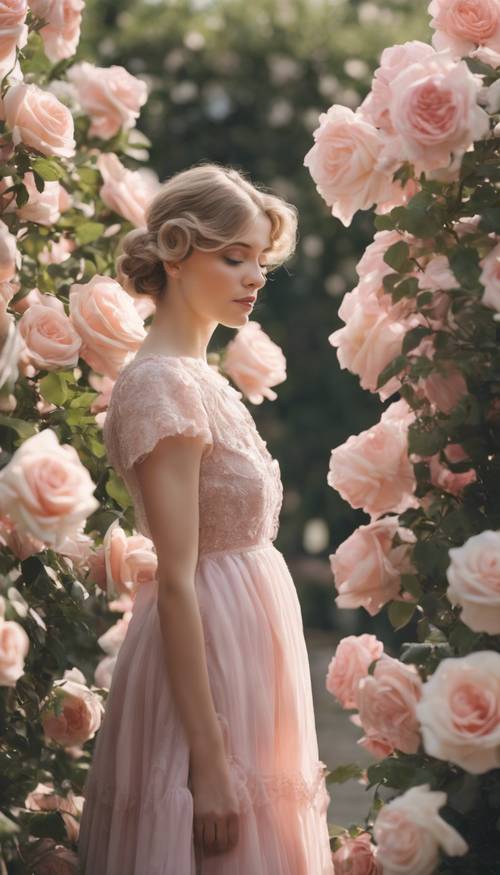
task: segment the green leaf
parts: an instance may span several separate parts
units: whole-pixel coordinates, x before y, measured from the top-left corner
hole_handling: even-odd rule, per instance
[[[396,271],[399,272],[407,272],[407,269],[410,252],[409,246],[405,241],[401,240],[391,245],[385,253],[383,257],[384,262]]]
[[[377,231],[384,230],[393,230],[395,226],[394,222],[388,213],[383,215],[376,215],[374,218],[374,224]]]
[[[3,414],[0,414],[0,426],[10,428],[16,432],[21,437],[23,441],[37,433],[37,429],[34,423],[25,421],[17,418],[7,416]]]
[[[45,181],[55,181],[61,179],[64,175],[64,170],[54,159],[44,158],[36,158],[32,163],[32,167],[33,171],[40,175]]]
[[[392,291],[392,299],[394,303],[396,303],[403,298],[414,298],[417,294],[419,290],[418,279],[415,277],[409,277],[395,285]]]
[[[419,599],[422,593],[422,589],[420,583],[418,579],[415,575],[409,574],[401,574],[401,585],[404,590],[412,595],[415,599]]]
[[[84,222],[78,226],[75,232],[75,236],[79,244],[82,245],[93,242],[101,237],[105,229],[105,225],[97,222]]]
[[[57,372],[52,372],[40,380],[40,391],[45,400],[58,406],[62,406],[68,398],[68,387],[63,377]]]
[[[481,209],[481,218],[478,227],[488,233],[494,232],[496,233],[500,233],[500,207],[485,207]]]
[[[33,171],[33,176],[37,190],[37,191],[41,193],[44,191],[45,187],[45,181],[43,177],[38,173],[35,171]]]
[[[388,614],[390,622],[395,630],[399,630],[408,624],[414,615],[416,608],[416,604],[412,602],[400,601],[392,601],[388,608]]]
[[[108,495],[119,504],[122,509],[126,510],[131,504],[131,500],[128,492],[121,479],[116,474],[114,470],[110,470],[107,482],[105,488]]]
[[[380,374],[377,381],[377,390],[387,383],[392,378],[400,374],[407,362],[405,355],[399,355],[393,359]]]
[[[423,338],[431,334],[432,333],[432,329],[422,326],[418,326],[408,331],[404,338],[402,348],[402,353],[407,353],[418,346]]]
[[[20,208],[28,203],[29,199],[29,195],[28,191],[26,187],[23,183],[19,183],[14,186],[14,190],[16,194],[16,204],[18,208]]]
[[[335,783],[340,784],[352,779],[359,779],[363,774],[363,769],[355,763],[351,763],[339,766],[328,774],[326,777],[326,783],[331,784]]]
[[[445,430],[436,425],[428,430],[422,430],[417,422],[410,425],[408,432],[408,450],[410,454],[414,453],[421,456],[432,456],[444,447],[447,443],[447,435]]]
[[[472,290],[476,288],[478,284],[481,271],[479,264],[479,254],[476,249],[468,248],[459,248],[449,253],[449,259],[450,267],[461,287],[467,290]]]

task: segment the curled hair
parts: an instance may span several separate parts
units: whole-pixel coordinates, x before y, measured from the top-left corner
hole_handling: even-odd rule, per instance
[[[117,273],[120,283],[131,293],[161,296],[167,288],[167,277],[163,261],[180,261],[188,257],[193,250],[214,251],[237,241],[259,213],[265,213],[271,221],[271,249],[268,253],[267,267],[271,269],[280,265],[295,251],[297,230],[297,208],[278,197],[251,183],[236,169],[206,162],[177,173],[163,184],[148,206],[146,213],[147,229],[134,229],[123,237],[117,263]]]

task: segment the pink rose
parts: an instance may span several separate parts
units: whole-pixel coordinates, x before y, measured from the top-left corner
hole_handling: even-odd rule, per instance
[[[17,558],[23,560],[45,549],[45,545],[40,541],[32,537],[21,529],[18,528],[7,515],[0,515],[0,545],[11,550]]]
[[[355,708],[358,685],[361,679],[367,675],[370,664],[375,660],[380,658],[383,652],[383,644],[372,634],[363,634],[358,636],[349,636],[342,639],[337,646],[335,655],[331,660],[328,668],[326,680],[326,687],[329,692],[338,699],[343,708]]]
[[[100,506],[93,494],[95,487],[86,468],[82,464],[75,449],[67,444],[59,445],[55,432],[47,428],[24,441],[16,451],[10,461],[0,472],[0,513],[8,514],[15,524],[45,544],[57,550],[68,534],[74,533],[92,512]]]
[[[454,763],[472,774],[481,774],[500,766],[500,654],[495,651],[475,651],[465,657],[445,658],[424,685],[422,698],[417,707],[417,715],[421,724],[424,747],[427,753],[440,759]]]
[[[72,56],[76,51],[79,42],[82,11],[85,5],[84,0],[29,0],[29,4],[34,15],[38,18],[44,19],[47,23],[40,31],[44,46],[45,53],[51,62],[55,63]]]
[[[333,213],[345,226],[349,226],[355,213],[359,210],[365,210],[381,201],[387,200],[400,186],[385,173],[377,170],[377,163],[382,143],[381,134],[361,115],[344,106],[333,105],[328,111],[319,115],[319,126],[313,133],[315,143],[304,158],[304,165],[308,168],[320,194]]]
[[[45,181],[45,186],[43,192],[39,192],[36,187],[32,173],[29,172],[24,176],[23,181],[29,193],[29,200],[24,206],[16,209],[18,217],[23,221],[28,221],[47,226],[55,225],[60,217],[59,200],[59,194],[61,187],[58,181]]]
[[[66,537],[58,552],[63,556],[70,560],[73,568],[79,572],[86,572],[88,568],[88,563],[95,541],[81,530]]]
[[[432,17],[430,24],[436,31],[432,38],[432,42],[437,50],[450,48],[455,57],[460,57],[468,54],[477,46],[485,46],[495,51],[500,51],[500,10],[497,0],[432,0],[428,7],[428,12]]]
[[[157,580],[157,558],[153,543],[150,539],[140,534],[127,537],[116,519],[108,529],[103,540],[107,582],[106,587],[108,596],[124,594],[135,596],[139,588]]]
[[[43,90],[34,84],[18,84],[9,88],[4,97],[4,108],[6,122],[12,133],[13,140],[16,145],[22,143],[48,156],[71,157],[75,154],[74,127],[73,118],[69,109],[65,106],[51,93]]]
[[[26,797],[24,805],[28,810],[35,811],[58,811],[64,821],[68,840],[72,842],[77,842],[79,835],[79,823],[78,819],[83,811],[84,796],[77,796],[71,791],[64,797],[56,794],[53,787],[46,784],[40,783]]]
[[[377,843],[377,858],[382,867],[384,875],[431,875],[439,863],[439,847],[449,856],[461,856],[467,852],[468,846],[457,831],[438,815],[438,810],[447,803],[446,793],[439,791],[431,791],[429,785],[421,785],[412,788],[385,804],[378,814],[374,826],[374,837]]]
[[[100,697],[87,687],[84,675],[76,668],[65,671],[62,679],[54,681],[52,693],[42,707],[42,724],[47,741],[51,740],[64,747],[82,744],[94,736],[101,723],[101,718],[104,710]],[[60,707],[59,717],[55,711],[54,698],[58,700]]]
[[[72,284],[69,294],[70,316],[77,331],[82,339],[80,355],[93,369],[113,379],[117,377],[120,370],[139,348],[146,335],[143,323],[130,297],[115,279],[97,274],[86,284]]]
[[[93,583],[105,592],[106,590],[106,566],[103,546],[101,545],[95,552],[90,554],[88,558],[88,571],[87,580]]]
[[[18,252],[16,237],[10,233],[6,224],[0,220],[0,282],[7,282],[13,279],[17,268],[20,266],[20,256]]]
[[[281,348],[271,340],[261,328],[260,324],[254,321],[248,321],[237,333],[233,340],[228,343],[223,363],[223,368],[226,374],[233,380],[244,395],[254,404],[261,404],[265,398],[275,401],[277,394],[270,388],[286,380],[286,360]]]
[[[137,227],[146,227],[145,210],[151,200],[161,187],[156,175],[146,169],[134,171],[126,169],[114,153],[102,153],[97,160],[97,166],[105,182],[100,189],[100,195],[105,204],[114,211]]]
[[[133,127],[143,105],[147,98],[147,87],[145,83],[128,73],[124,67],[113,65],[108,68],[97,67],[87,62],[83,62],[74,65],[67,73],[67,78],[75,86],[79,100],[85,113],[91,117],[90,135],[106,139],[113,137],[120,129],[127,130]]]
[[[371,836],[367,833],[363,833],[353,838],[349,837],[341,837],[341,845],[332,856],[335,875],[382,875],[382,869],[377,860],[375,847],[371,842]]]
[[[456,62],[446,51],[428,56],[402,70],[393,81],[390,113],[395,135],[389,136],[380,156],[380,168],[393,169],[406,160],[414,163],[417,174],[447,167],[452,158],[459,160],[473,142],[486,136],[489,131],[489,115],[478,105],[477,98],[481,82],[479,78],[470,72],[465,61]]]
[[[39,289],[35,287],[26,295],[15,304],[13,308],[16,312],[21,313],[25,312],[31,305],[37,304],[52,308],[61,313],[65,313],[64,304],[55,294],[48,294],[41,293]]]
[[[391,517],[375,521],[360,527],[339,546],[336,553],[329,556],[337,593],[336,604],[340,609],[364,607],[372,617],[376,615],[387,602],[399,598],[401,572],[409,571],[408,552],[409,547],[407,543],[396,547],[391,546],[396,533],[407,538],[411,533],[398,527],[397,518]]]
[[[82,341],[68,316],[51,307],[34,304],[29,307],[19,320],[18,327],[26,345],[30,360],[34,367],[50,371],[74,367],[78,364],[79,352]]]
[[[408,457],[408,446],[407,431],[413,415],[403,400],[390,405],[382,416],[378,424],[358,435],[351,436],[344,444],[332,450],[327,481],[354,508],[361,508],[372,516],[401,511],[418,504],[413,495],[415,484],[413,468]]]
[[[420,732],[416,712],[416,706],[422,695],[422,683],[417,670],[413,665],[408,666],[397,660],[384,654],[376,664],[372,675],[368,675],[361,679],[358,687],[357,702],[361,724],[368,738],[380,739],[384,743],[405,753],[416,753],[420,743]]]
[[[101,635],[97,640],[99,645],[107,655],[116,656],[120,649],[125,639],[132,614],[127,611],[117,622],[108,628],[106,632]]]
[[[76,247],[76,243],[72,240],[62,235],[58,241],[50,240],[48,245],[39,253],[38,258],[39,262],[45,265],[52,264],[59,264],[68,259]]]
[[[447,596],[451,603],[460,605],[462,609],[461,620],[476,632],[486,632],[492,635],[500,635],[500,531],[486,530],[477,535],[470,537],[462,547],[449,549],[450,563],[447,571],[448,587]]]
[[[28,28],[25,22],[27,11],[27,0],[3,0],[0,4],[0,79],[2,79],[14,65],[16,60],[16,48],[23,48],[26,44],[28,36]]]
[[[479,262],[482,269],[479,279],[485,290],[482,299],[482,303],[486,306],[500,312],[500,242]]]
[[[117,654],[113,655],[107,656],[100,660],[96,667],[94,674],[94,682],[96,686],[102,689],[110,689],[113,672],[117,661]]]
[[[24,674],[24,662],[29,650],[30,642],[27,634],[23,627],[17,622],[5,620],[3,616],[0,616],[0,686],[6,686],[15,687],[17,680]]]
[[[450,268],[447,256],[443,255],[436,255],[429,259],[423,271],[417,275],[419,288],[435,291],[456,289],[460,285]]]
[[[100,393],[90,406],[90,411],[93,413],[99,413],[107,410],[110,400],[115,381],[108,377],[91,374],[89,377],[88,382],[93,389]]]
[[[419,382],[421,386],[423,393],[434,406],[440,411],[449,415],[460,401],[469,392],[463,375],[456,369],[450,366],[445,373],[433,372],[426,378]]]
[[[77,875],[78,865],[78,857],[76,853],[64,845],[56,842],[51,838],[42,838],[33,843],[29,847],[29,854],[26,861],[29,867],[29,871],[35,873],[35,875]]]
[[[459,497],[465,487],[477,479],[475,470],[469,469],[463,472],[453,472],[446,464],[442,464],[438,453],[430,458],[430,465],[431,481],[435,486]],[[456,444],[450,444],[445,449],[443,453],[446,462],[453,464],[459,463],[468,460],[468,456],[460,445]]]

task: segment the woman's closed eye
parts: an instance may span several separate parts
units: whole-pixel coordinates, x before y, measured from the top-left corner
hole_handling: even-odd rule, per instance
[[[224,260],[229,264],[234,265],[242,264],[244,262],[241,260],[239,260],[231,258],[227,256],[224,256]],[[267,273],[268,269],[266,265],[259,265],[263,273]]]

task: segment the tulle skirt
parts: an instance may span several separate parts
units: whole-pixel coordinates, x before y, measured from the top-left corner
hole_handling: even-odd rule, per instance
[[[189,788],[189,748],[168,682],[157,603],[157,583],[147,584],[137,594],[126,637],[118,654],[104,715],[84,792],[85,800],[80,827],[79,846],[80,872],[86,875],[333,875],[326,816],[329,799],[324,780],[325,766],[318,758],[309,666],[298,597],[284,558],[270,541],[238,551],[202,554],[197,567],[196,584],[205,637],[207,663],[212,693],[223,734],[240,810],[238,843],[230,852],[199,858],[195,853],[193,839],[193,797]]]

